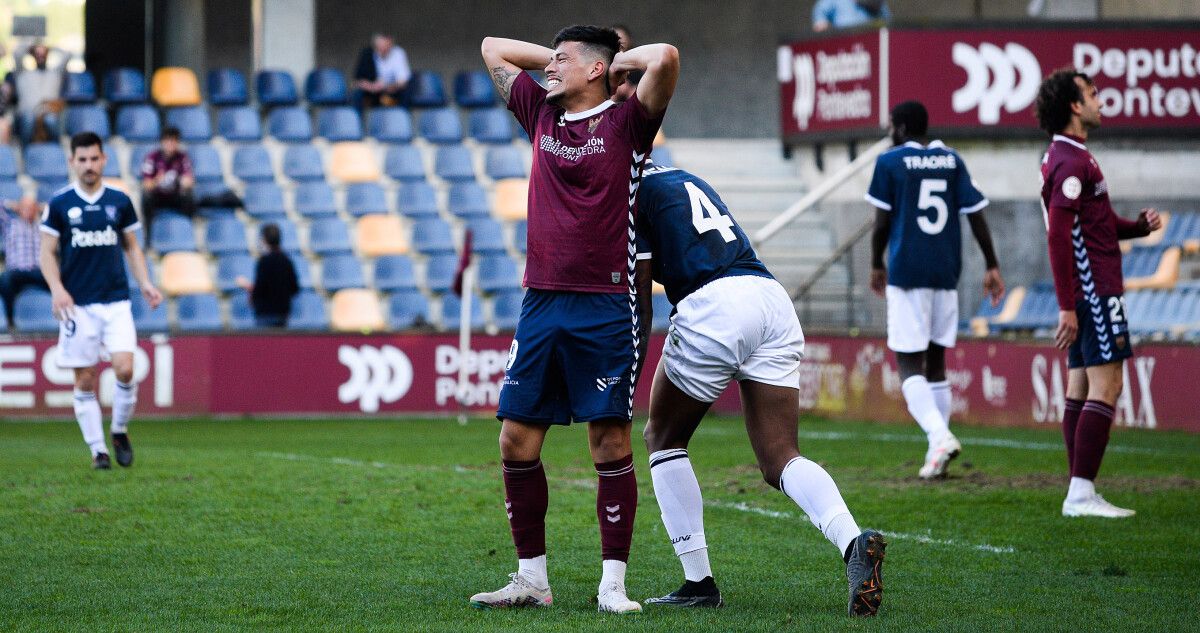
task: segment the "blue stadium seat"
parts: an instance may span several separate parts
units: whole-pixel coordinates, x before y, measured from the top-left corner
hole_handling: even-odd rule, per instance
[[[473,251],[482,254],[502,254],[507,252],[505,246],[503,232],[499,223],[491,217],[471,219],[467,224],[467,228],[473,233]]]
[[[299,183],[295,190],[295,209],[301,216],[309,218],[336,216],[337,210],[333,189],[325,181],[309,181]]]
[[[19,183],[14,180],[0,180],[0,201],[13,201],[21,199],[24,195],[23,190]],[[2,252],[4,242],[0,239],[0,252]]]
[[[176,300],[177,308],[177,316],[176,323],[179,330],[185,332],[214,331],[223,329],[219,303],[217,297],[211,294],[182,295]]]
[[[482,292],[490,294],[512,289],[520,289],[521,283],[516,264],[508,255],[496,254],[482,257],[478,260],[478,272],[479,288]]]
[[[273,182],[263,182],[252,182],[247,185],[243,197],[244,207],[247,214],[259,220],[272,220],[285,218],[286,210],[282,190]]]
[[[238,147],[234,152],[232,167],[233,175],[248,183],[264,181],[273,181],[275,176],[270,155],[264,146],[255,144]]]
[[[433,255],[427,260],[425,274],[425,288],[434,293],[441,293],[448,292],[452,287],[459,260],[458,256],[453,254]]]
[[[417,288],[417,284],[412,261],[407,255],[391,255],[378,257],[374,263],[373,279],[375,288],[382,292],[391,292],[403,290],[412,290]]]
[[[26,146],[24,154],[26,174],[40,183],[60,183],[66,181],[69,177],[66,156],[61,146],[56,143],[37,143]]]
[[[387,307],[387,314],[389,325],[393,330],[403,330],[428,324],[430,320],[429,314],[430,310],[427,298],[420,291],[413,289],[407,289],[394,293],[389,297]]]
[[[198,216],[205,219],[211,219],[225,217],[234,217],[236,212],[236,207],[212,206],[207,204],[196,209]],[[201,195],[209,195],[208,187],[197,187],[197,193]],[[208,183],[209,185],[221,187],[223,190],[228,191],[228,187],[222,183]]]
[[[365,183],[353,183],[346,186],[345,208],[350,215],[357,217],[372,214],[385,214],[389,212],[385,192],[379,184],[371,182]]]
[[[415,249],[419,252],[426,255],[450,253],[454,252],[455,248],[450,225],[439,218],[418,219],[413,225],[412,242]]]
[[[131,310],[137,333],[160,333],[169,331],[169,325],[166,304],[160,304],[158,308],[152,310],[140,292],[135,290],[130,292]]]
[[[120,178],[122,177],[119,158],[110,154],[105,164],[102,174],[103,178]]]
[[[523,155],[517,147],[509,145],[492,147],[487,150],[485,162],[485,170],[488,177],[497,180],[511,178],[524,178],[528,176]]]
[[[1127,279],[1150,276],[1156,271],[1165,247],[1161,246],[1136,246],[1126,255],[1122,259],[1122,269],[1123,277]]]
[[[285,106],[295,105],[298,101],[298,95],[294,79],[287,71],[279,70],[264,70],[259,72],[256,78],[256,90],[259,104],[266,107]]]
[[[653,149],[651,155],[651,159],[655,164],[667,167],[674,167],[675,165],[672,155],[668,147],[660,146]]]
[[[521,220],[514,224],[513,248],[523,255],[527,253],[527,221]]]
[[[352,249],[349,234],[345,222],[336,217],[322,217],[311,221],[309,229],[309,250],[318,255],[324,256],[333,254],[350,253]]]
[[[413,136],[412,117],[406,109],[396,107],[374,109],[369,115],[369,135],[382,143],[399,144],[406,144],[412,141]]]
[[[291,304],[291,311],[288,319],[287,330],[326,330],[329,326],[329,319],[324,299],[312,290],[303,290],[294,297]]]
[[[1046,327],[1052,327],[1057,323],[1058,313],[1058,306],[1052,283],[1040,282],[1030,286],[1016,316],[1012,321],[1001,324],[995,324],[997,328],[1003,330],[1034,330]]]
[[[438,217],[439,209],[436,192],[432,186],[425,182],[410,182],[401,186],[397,194],[397,206],[400,213],[406,217],[417,218]]]
[[[147,156],[158,148],[157,143],[143,143],[135,145],[131,148],[128,166],[128,171],[135,180],[140,180],[142,177],[142,166]]]
[[[316,68],[309,72],[305,80],[305,90],[306,100],[313,105],[324,106],[345,104],[348,99],[348,91],[346,82],[340,71],[332,68]]]
[[[425,165],[420,150],[416,147],[409,145],[389,147],[385,153],[384,172],[388,177],[398,181],[422,181],[426,179]]]
[[[297,254],[290,254],[297,277],[298,286],[302,289],[311,289],[315,287],[311,270],[311,267],[305,258]]]
[[[181,140],[188,143],[209,141],[212,137],[212,129],[210,117],[207,108],[201,105],[170,108],[166,109],[165,123],[169,126],[174,126],[180,130]]]
[[[145,78],[141,71],[130,67],[120,67],[109,70],[103,79],[104,95],[108,102],[113,104],[136,103],[144,103],[147,99],[147,88]]]
[[[65,74],[61,95],[62,99],[68,104],[87,104],[94,103],[97,98],[97,86],[93,75],[89,71],[81,72],[69,72]]]
[[[223,182],[223,172],[221,166],[219,154],[210,144],[195,144],[188,147],[188,153],[192,162],[194,178],[198,184],[214,182]]]
[[[61,181],[39,182],[36,189],[36,200],[41,203],[48,202],[60,191],[70,186],[70,182],[66,180]],[[141,234],[139,228],[139,235]]]
[[[13,324],[17,331],[28,333],[54,333],[59,331],[58,322],[53,318],[51,297],[50,292],[34,288],[26,288],[19,293],[14,302]]]
[[[408,105],[415,108],[427,108],[444,107],[447,103],[442,77],[434,71],[418,70],[413,73],[405,92]]]
[[[322,286],[326,293],[331,293],[348,288],[364,288],[366,285],[360,262],[353,254],[336,254],[323,258],[322,263]]]
[[[19,174],[15,150],[12,146],[5,144],[0,144],[0,181],[11,181],[16,180]]]
[[[460,297],[453,293],[447,293],[442,296],[442,314],[441,323],[443,328],[449,330],[456,330],[460,327],[462,303]],[[470,308],[470,317],[471,329],[481,329],[484,325],[482,306],[482,298],[473,295]]]
[[[341,106],[324,109],[318,113],[317,125],[318,135],[331,142],[348,141],[357,141],[362,139],[362,124],[357,110],[347,106]]]
[[[497,328],[508,331],[515,330],[521,311],[521,307],[524,296],[524,290],[518,289],[503,291],[496,294],[493,304],[493,323]]]
[[[298,107],[290,106],[272,110],[268,116],[267,123],[268,133],[277,140],[286,143],[309,143],[312,139],[313,135],[311,119],[306,111]]]
[[[224,67],[212,69],[208,71],[206,80],[208,96],[208,103],[214,106],[245,106],[249,101],[248,88],[245,77],[239,70]]]
[[[207,223],[205,234],[205,245],[207,250],[214,255],[241,254],[248,254],[248,243],[246,237],[246,226],[235,216],[231,214],[212,218]]]
[[[652,331],[666,331],[670,325],[670,315],[673,309],[673,306],[665,294],[652,294],[653,315],[652,326]]]
[[[150,143],[159,141],[161,128],[159,116],[157,110],[146,104],[124,106],[117,111],[116,126],[116,133],[128,143]]]
[[[319,150],[313,145],[293,145],[286,148],[283,160],[283,172],[285,176],[297,181],[324,180],[325,176]]]
[[[485,70],[474,70],[472,71],[462,71],[456,74],[454,84],[455,100],[459,107],[466,108],[487,108],[496,105],[496,93],[492,79]]]
[[[255,317],[248,292],[247,294],[244,290],[240,290],[231,294],[229,298],[229,316],[230,328],[235,331],[248,331],[257,329]]]
[[[461,145],[451,145],[438,148],[435,161],[435,172],[437,176],[449,181],[475,181],[475,173],[472,156],[469,149]]]
[[[286,218],[282,219],[275,219],[269,220],[279,226],[281,234],[281,250],[289,254],[299,254],[301,250],[299,236],[298,232],[294,223]],[[261,222],[258,229],[261,230]]]
[[[504,108],[488,108],[480,110],[475,110],[470,113],[469,122],[470,137],[481,143],[498,144],[511,143],[514,137],[514,132],[511,114]]]
[[[489,216],[491,208],[485,191],[477,183],[473,182],[457,182],[452,185],[449,192],[448,203],[449,211],[454,215],[461,218],[473,218]]]
[[[438,108],[424,113],[420,119],[420,128],[421,136],[431,143],[440,144],[459,144],[463,139],[463,131],[458,112],[451,108]]]
[[[248,106],[230,106],[218,110],[217,117],[217,129],[220,136],[231,142],[240,142],[259,141],[262,137],[261,124],[257,112]]]
[[[69,136],[83,132],[92,132],[106,140],[110,135],[110,129],[107,114],[101,106],[93,104],[82,104],[73,106],[66,110],[64,117],[64,133]]]
[[[221,293],[228,293],[236,291],[240,288],[236,282],[238,277],[244,277],[249,280],[254,281],[256,263],[252,257],[245,253],[233,253],[220,256],[217,260],[216,287]]]
[[[177,251],[196,251],[197,247],[192,223],[189,218],[173,213],[156,214],[152,226],[150,244],[160,254],[164,254]]]
[[[5,308],[5,304],[4,300],[0,297],[0,327],[6,330],[9,328],[9,324],[7,316],[7,312]],[[0,247],[0,252],[2,252],[2,247]]]

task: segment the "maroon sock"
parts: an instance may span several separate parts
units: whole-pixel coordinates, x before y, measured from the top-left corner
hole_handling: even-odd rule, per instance
[[[599,522],[603,560],[627,561],[631,545],[637,501],[636,478],[633,465],[632,455],[614,461],[595,464],[599,482],[597,497],[597,514]]]
[[[1062,430],[1066,448],[1068,463],[1068,471],[1072,472],[1074,460],[1074,451],[1076,430],[1081,410],[1085,401],[1067,398],[1065,401],[1065,406],[1062,423]]]
[[[1094,481],[1097,475],[1109,439],[1111,427],[1115,413],[1112,407],[1100,401],[1088,400],[1082,408],[1076,429],[1072,476]]]
[[[534,558],[545,554],[545,518],[548,505],[548,490],[545,472],[540,460],[526,461],[502,460],[506,496],[505,503],[510,523],[513,539],[519,559]]]

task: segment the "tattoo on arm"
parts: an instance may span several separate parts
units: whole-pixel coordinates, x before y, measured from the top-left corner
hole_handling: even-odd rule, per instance
[[[519,71],[514,72],[505,66],[496,66],[491,69],[493,81],[505,102],[509,100],[512,84]]]

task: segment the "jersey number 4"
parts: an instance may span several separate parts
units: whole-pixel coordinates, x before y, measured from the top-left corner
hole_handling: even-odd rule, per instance
[[[926,216],[918,216],[916,220],[919,228],[924,232],[930,235],[940,234],[945,228],[948,218],[948,205],[943,198],[934,194],[947,192],[947,181],[943,179],[924,179],[920,182],[919,197],[917,205],[920,210],[934,209],[936,214],[932,222]]]
[[[731,229],[733,225],[731,217],[723,214],[712,202],[703,191],[690,182],[685,182],[684,185],[690,199],[693,225],[699,234],[703,234],[709,231],[716,230],[726,243],[735,241],[737,237]]]

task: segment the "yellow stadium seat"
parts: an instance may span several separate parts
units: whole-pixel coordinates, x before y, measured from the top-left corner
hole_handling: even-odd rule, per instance
[[[334,179],[347,183],[378,181],[382,176],[378,159],[370,147],[361,142],[341,142],[333,144],[330,163],[331,167],[331,174]]]
[[[1154,274],[1145,277],[1125,279],[1125,290],[1150,289],[1173,289],[1178,281],[1182,254],[1180,247],[1169,247],[1164,251]]]
[[[179,67],[166,67],[156,70],[152,78],[151,87],[151,94],[154,101],[160,106],[167,107],[196,105],[200,104],[202,100],[198,81],[195,74],[191,69]]]
[[[665,143],[667,139],[661,128],[660,128],[657,133],[652,143],[653,147],[657,148]]]
[[[652,294],[665,294],[665,287],[658,282],[652,282]]]
[[[332,298],[331,321],[333,330],[345,332],[361,332],[366,333],[387,329],[381,305],[378,297],[374,291],[363,289],[344,289],[335,293]]]
[[[115,177],[103,178],[103,184],[109,187],[125,193],[129,193],[127,185],[123,179]]]
[[[496,182],[494,192],[494,215],[502,221],[513,221],[526,219],[528,214],[528,189],[529,183],[528,179],[504,179]]]
[[[198,253],[190,252],[172,252],[163,256],[161,262],[161,272],[162,290],[172,296],[191,294],[209,293],[214,292],[214,285],[209,271],[207,259]]]
[[[392,215],[370,214],[360,218],[357,223],[357,246],[360,254],[366,257],[407,254],[409,250],[409,243],[405,232],[398,217]]]
[[[972,335],[978,337],[988,336],[991,324],[1001,324],[1010,322],[1015,319],[1018,314],[1027,292],[1025,287],[1019,286],[1008,290],[1003,306],[998,314],[991,318],[983,317],[972,317],[969,322]]]

